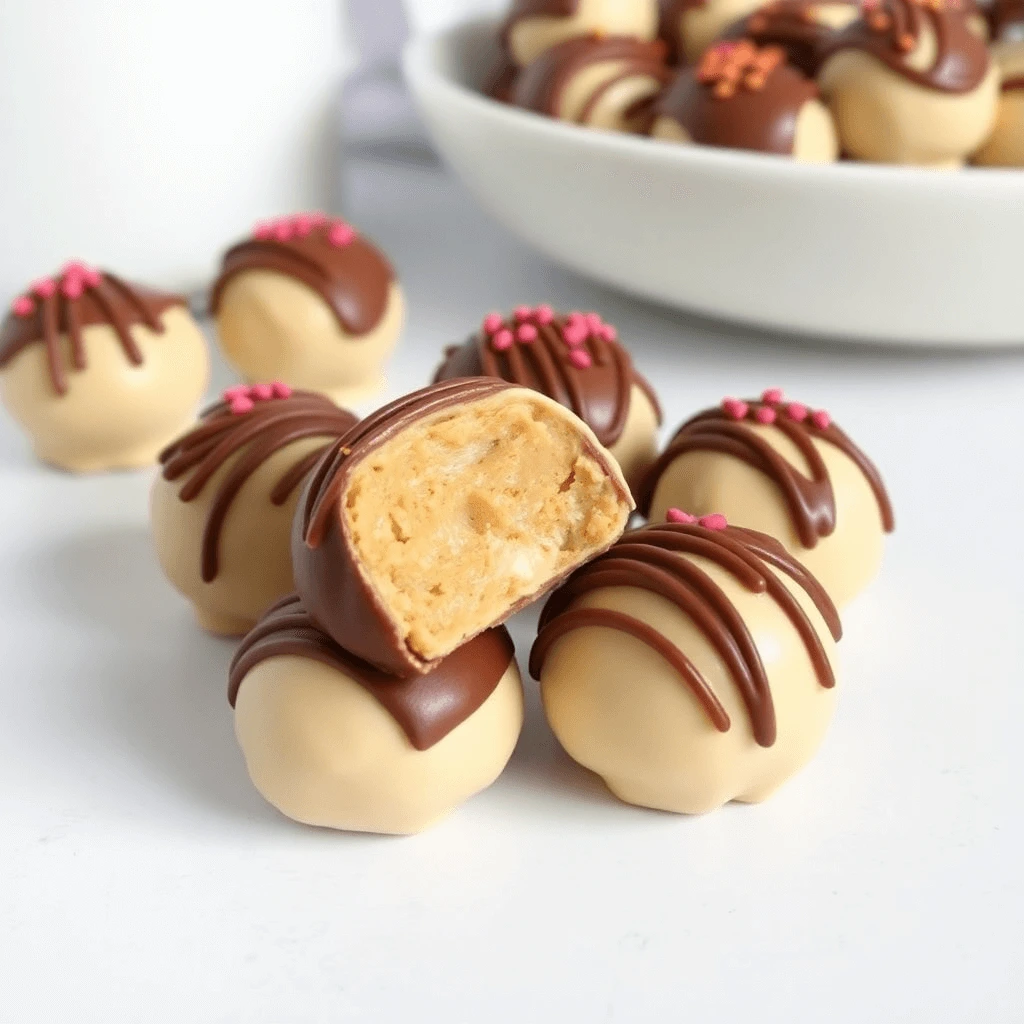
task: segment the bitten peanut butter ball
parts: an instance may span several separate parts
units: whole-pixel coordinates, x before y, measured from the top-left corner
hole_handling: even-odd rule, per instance
[[[502,47],[520,67],[526,67],[548,49],[567,40],[583,37],[625,37],[648,42],[656,38],[658,27],[657,0],[515,0],[501,30]]]
[[[190,421],[208,383],[209,359],[205,341],[182,296],[157,291],[72,261],[56,276],[36,281],[14,301],[0,328],[0,395],[6,408],[30,437],[36,454],[42,461],[70,471],[83,473],[143,467],[152,464],[161,448]]]
[[[1000,77],[983,40],[972,29],[966,11],[943,0],[868,0],[861,15],[828,44],[817,81],[835,119],[843,152],[852,158],[876,162],[956,168],[987,139],[995,121]]]
[[[618,37],[599,38],[590,36],[568,40],[548,49],[517,76],[511,95],[514,105],[568,122],[609,130],[644,134],[649,130],[655,101],[673,74],[665,63],[665,44]]]
[[[487,377],[443,381],[399,400],[373,414],[339,440],[318,464],[302,498],[295,521],[292,548],[297,592],[317,624],[348,651],[386,672],[401,676],[428,671],[463,644],[543,594],[578,565],[606,549],[621,534],[634,504],[616,462],[578,417],[542,394]]]
[[[859,17],[860,5],[852,0],[772,0],[727,28],[721,35],[724,40],[748,39],[760,46],[778,45],[786,52],[788,62],[811,78],[817,74],[825,47],[839,31]]]
[[[344,221],[309,212],[257,225],[251,237],[228,249],[210,299],[225,357],[247,381],[280,380],[293,387],[325,393],[341,404],[360,400],[378,391],[383,385],[382,368],[401,334],[405,302],[391,266],[382,253]]]
[[[289,818],[308,824],[343,830],[395,834],[415,834],[435,823],[498,778],[514,750],[523,720],[523,695],[511,641],[504,628],[490,629],[450,655],[427,674],[401,679],[383,674],[350,655],[317,628],[297,597],[282,599],[243,641],[230,668],[229,699],[235,710],[235,729],[252,781],[264,798]]]
[[[638,507],[653,521],[663,520],[670,507],[684,508],[700,516],[721,511],[732,523],[774,536],[820,581],[836,604],[842,606],[859,593],[877,573],[882,558],[885,534],[894,530],[893,508],[877,468],[834,422],[827,412],[786,400],[779,389],[771,389],[758,400],[725,399],[721,406],[698,414],[680,428],[648,474],[638,493]]]
[[[540,680],[544,708],[554,733],[572,758],[601,776],[611,791],[626,802],[678,813],[704,813],[731,801],[758,802],[766,799],[813,757],[834,714],[835,642],[842,635],[838,616],[823,588],[772,537],[728,525],[720,514],[699,518],[671,509],[668,523],[629,532],[606,553],[577,572],[548,600],[531,657],[531,673]]]
[[[634,486],[657,457],[657,434],[661,421],[660,407],[650,383],[635,370],[629,353],[618,341],[617,329],[595,313],[572,312],[563,316],[546,305],[533,306],[518,306],[510,318],[491,312],[478,330],[464,344],[446,349],[445,358],[435,374],[435,381],[462,377],[483,376],[497,378],[542,393],[575,413],[594,433],[618,463],[627,481]]]
[[[995,123],[988,138],[972,159],[975,164],[989,166],[1024,167],[1024,20],[1021,20],[1021,41],[1007,41],[994,43],[991,50],[993,58],[1000,72],[1000,95]],[[1024,18],[1024,3],[1020,14]]]
[[[154,482],[151,495],[151,522],[156,551],[163,570],[174,586],[193,603],[199,624],[213,633],[238,636],[250,630],[267,607],[294,590],[290,544],[292,522],[300,491],[311,469],[328,447],[357,422],[357,418],[318,393],[293,392],[286,384],[276,383],[230,388],[220,403],[204,412],[198,423],[161,453],[162,472]]]
[[[718,43],[706,51],[695,68],[684,70],[658,103],[651,136],[674,142],[753,150],[787,156],[803,162],[823,163],[834,161],[838,155],[838,142],[832,117],[818,98],[818,87],[800,71],[785,63],[785,52],[778,46],[759,48],[748,40]]]
[[[670,63],[678,65],[694,64],[711,44],[722,35],[723,31],[730,25],[759,7],[761,0],[659,0],[659,37],[668,44]]]

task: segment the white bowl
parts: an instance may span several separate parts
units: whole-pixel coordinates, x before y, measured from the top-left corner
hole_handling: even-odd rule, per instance
[[[634,294],[709,315],[775,329],[849,339],[939,345],[1024,343],[1024,171],[979,169],[944,171],[862,164],[804,165],[776,156],[668,143],[577,127],[505,106],[480,95],[478,88],[496,54],[494,21],[475,21],[411,42],[405,55],[405,72],[437,148],[488,212],[542,253],[577,271]]]

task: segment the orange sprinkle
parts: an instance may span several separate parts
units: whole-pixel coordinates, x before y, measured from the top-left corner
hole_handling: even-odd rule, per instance
[[[904,52],[909,52],[913,50],[916,43],[916,39],[914,35],[910,33],[903,33],[898,38],[896,42],[897,48]]]

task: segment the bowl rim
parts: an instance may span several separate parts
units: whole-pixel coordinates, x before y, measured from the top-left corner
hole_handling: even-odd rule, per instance
[[[426,89],[441,90],[464,109],[506,124],[511,131],[528,132],[583,149],[633,157],[657,164],[705,173],[718,171],[733,177],[756,178],[762,185],[772,180],[814,188],[884,186],[914,192],[926,190],[959,197],[1005,191],[1024,199],[1024,169],[966,166],[952,170],[916,166],[847,161],[824,164],[802,163],[780,155],[698,145],[686,145],[572,124],[498,102],[443,70],[441,57],[468,45],[470,34],[497,29],[501,19],[494,16],[474,16],[408,40],[403,52],[403,70],[415,95]]]

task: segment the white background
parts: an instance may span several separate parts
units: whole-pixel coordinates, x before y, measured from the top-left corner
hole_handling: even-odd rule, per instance
[[[8,420],[0,427],[0,1019],[14,1022],[227,1021],[251,1024],[321,1021],[528,1022],[536,1021],[1005,1022],[1022,1020],[1024,682],[1022,678],[1024,353],[933,356],[768,339],[635,304],[548,266],[493,227],[435,169],[356,167],[351,207],[358,223],[393,256],[408,291],[412,322],[390,375],[392,394],[426,383],[444,344],[463,338],[485,311],[526,301],[597,309],[613,322],[664,399],[668,428],[727,393],[749,394],[777,384],[801,400],[825,407],[882,466],[899,519],[880,581],[847,612],[839,713],[818,759],[771,802],[689,819],[625,807],[559,752],[537,708],[532,682],[525,734],[504,777],[435,830],[408,840],[335,834],[294,826],[263,803],[247,781],[224,693],[231,644],[199,633],[186,605],[161,579],[147,540],[147,473],[76,479],[39,467]],[[513,627],[522,659],[532,638],[529,614]]]

